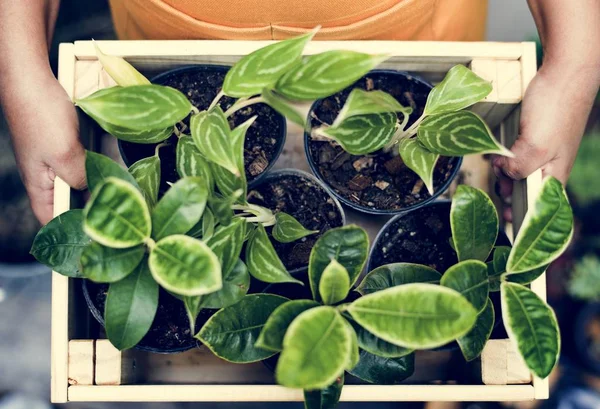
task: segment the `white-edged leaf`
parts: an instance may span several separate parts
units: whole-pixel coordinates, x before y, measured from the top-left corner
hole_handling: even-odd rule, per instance
[[[191,136],[184,135],[179,138],[176,149],[176,168],[180,177],[193,176],[201,177],[206,180],[209,191],[213,191],[214,182],[209,163],[202,155],[196,146]]]
[[[432,268],[424,265],[409,263],[390,263],[376,268],[367,274],[357,288],[358,292],[363,295],[369,294],[392,287],[412,283],[422,283],[439,284],[440,280],[442,276],[439,272]]]
[[[366,91],[359,88],[355,88],[350,93],[343,107],[333,123],[334,126],[342,122],[349,117],[355,116],[386,113],[393,112],[401,112],[406,116],[412,114],[412,108],[402,106],[392,95],[380,90],[370,91]]]
[[[279,212],[275,214],[276,222],[272,231],[272,235],[274,239],[282,243],[289,243],[309,235],[318,233],[318,230],[309,230],[305,228],[292,216],[284,212]]]
[[[350,278],[347,270],[337,260],[333,259],[324,270],[321,276],[319,288],[321,298],[324,304],[329,305],[335,304],[345,299],[350,289]]]
[[[103,182],[109,177],[114,177],[125,181],[139,188],[138,184],[133,175],[119,164],[107,156],[87,150],[86,151],[85,166],[88,189],[92,192]]]
[[[492,300],[488,299],[485,307],[482,312],[480,312],[472,329],[465,335],[457,339],[459,346],[466,361],[469,362],[479,357],[491,335],[495,321],[495,313]]]
[[[427,188],[430,195],[433,195],[434,191],[433,178],[434,170],[440,155],[429,151],[421,144],[417,138],[403,138],[399,144],[399,152],[404,164],[418,175],[423,181]]]
[[[250,276],[244,262],[240,259],[238,259],[233,268],[227,273],[223,273],[223,285],[221,289],[215,292],[202,296],[201,305],[204,308],[218,309],[227,307],[236,303],[244,297],[249,289],[250,285]]]
[[[139,160],[129,167],[129,173],[134,177],[144,196],[149,208],[153,208],[158,199],[159,188],[160,184],[161,174],[160,160],[158,156],[153,156]]]

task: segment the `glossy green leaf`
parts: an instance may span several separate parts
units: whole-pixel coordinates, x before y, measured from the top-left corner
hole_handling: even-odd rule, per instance
[[[92,240],[83,232],[83,211],[79,209],[74,209],[66,212],[56,217],[40,229],[33,242],[30,252],[39,262],[51,268],[55,271],[63,275],[70,277],[81,277],[81,273],[79,269],[79,261],[82,251]]]
[[[458,263],[447,270],[442,277],[440,285],[453,289],[463,295],[480,313],[485,307],[489,293],[489,287],[487,267],[485,263],[477,260],[467,260]]]
[[[534,281],[542,275],[548,269],[548,264],[543,266],[539,267],[529,271],[519,273],[509,274],[504,274],[502,277],[505,281],[517,283],[525,285],[529,284]]]
[[[557,364],[560,351],[560,335],[557,321],[553,310],[532,291],[519,284],[504,282],[501,287],[502,312],[504,324],[510,339],[514,342],[528,367],[535,375],[541,378],[546,378]]]
[[[389,57],[385,55],[372,55],[351,51],[333,50],[309,56],[289,70],[278,80],[275,89],[281,94],[287,98],[294,100],[309,101],[326,97],[342,90],[352,84]]]
[[[237,98],[248,97],[261,93],[262,89],[274,85],[281,76],[292,67],[300,62],[301,57],[304,47],[314,36],[315,32],[314,32],[275,43],[259,49],[249,54],[236,63],[228,72],[223,83],[223,91],[226,95]]]
[[[247,185],[245,175],[236,176],[226,169],[211,162],[210,166],[210,170],[212,174],[219,192],[224,196],[231,196],[234,192],[239,191],[244,192],[239,197],[238,202],[245,200]]]
[[[121,57],[104,54],[100,49],[97,43],[93,41],[97,57],[104,69],[119,86],[125,87],[129,86],[150,84],[150,81],[123,58]]]
[[[141,244],[150,237],[151,229],[151,220],[149,210],[141,193],[136,187],[122,180],[113,177],[109,177],[95,189],[84,210],[84,230],[86,234],[99,243],[109,247],[118,248],[126,248]]]
[[[425,115],[437,114],[458,111],[484,99],[491,92],[493,88],[491,83],[479,77],[469,69],[462,65],[456,65],[448,71],[443,81],[433,88],[429,94],[425,109]]]
[[[342,109],[336,118],[333,124],[334,126],[341,123],[346,119],[355,116],[360,116],[374,114],[391,113],[400,112],[406,115],[410,115],[412,108],[402,106],[394,97],[387,93],[379,90],[371,91],[366,91],[359,88],[355,88],[350,93]]]
[[[273,228],[272,235],[274,239],[282,243],[289,243],[309,235],[318,233],[318,230],[309,230],[305,228],[292,216],[284,212],[279,212],[275,214],[276,219],[276,223]]]
[[[344,300],[347,296],[350,289],[350,278],[346,269],[336,260],[332,259],[328,266],[324,269],[320,279],[319,290],[322,302],[327,305],[332,305]]]
[[[350,304],[348,310],[354,320],[374,335],[393,344],[413,349],[426,349],[438,347],[464,335],[469,331],[475,322],[477,315],[477,311],[468,300],[455,290],[432,284],[415,283],[394,287],[364,296]]]
[[[413,350],[392,344],[377,337],[352,320],[350,322],[354,329],[357,335],[358,346],[363,350],[378,356],[390,358],[397,358],[405,356],[413,352]]]
[[[181,136],[178,141],[176,149],[176,168],[180,177],[193,176],[201,177],[207,181],[207,186],[211,192],[215,183],[210,169],[209,162],[205,159],[197,148],[191,136]]]
[[[104,155],[90,151],[86,151],[86,159],[85,163],[87,184],[91,193],[92,191],[109,177],[114,177],[125,181],[137,187],[138,183],[132,174],[116,162]]]
[[[343,149],[349,153],[356,155],[362,155],[374,152],[382,148],[389,143],[393,136],[397,126],[397,120],[396,113],[386,113],[372,114],[349,117],[337,125],[319,128],[314,132],[333,139],[341,145]]]
[[[283,349],[283,342],[285,334],[289,326],[298,315],[309,309],[320,306],[316,301],[303,299],[289,301],[277,307],[269,317],[258,338],[255,345],[260,348],[278,352]]]
[[[140,245],[133,247],[123,249],[119,249],[107,247],[95,242],[93,242],[83,250],[80,261],[82,276],[95,282],[106,283],[112,283],[120,280],[132,273],[144,258],[145,250],[144,246]]]
[[[218,258],[222,267],[223,274],[226,275],[231,271],[238,261],[244,242],[246,230],[246,221],[240,218],[235,218],[229,225],[223,226],[219,226],[211,237],[204,240]]]
[[[106,300],[105,313],[105,327],[108,338],[117,349],[122,350],[134,347],[146,335],[152,324],[158,307],[159,289],[151,275],[145,260],[132,273],[125,278],[110,285]]]
[[[412,283],[424,283],[439,284],[442,275],[434,269],[424,265],[409,263],[390,263],[376,268],[366,275],[356,290],[363,295],[369,294],[392,287]]]
[[[196,336],[205,345],[217,356],[230,362],[241,363],[248,363],[263,360],[275,354],[275,352],[259,348],[254,345],[263,327],[274,310],[289,299],[269,294],[252,294],[245,297],[237,303],[220,310],[210,318]]]
[[[459,345],[465,360],[469,362],[479,357],[492,333],[495,321],[495,314],[492,301],[488,299],[486,306],[482,312],[480,312],[472,329],[465,335],[457,339]]]
[[[190,126],[193,140],[197,148],[204,157],[211,162],[223,167],[236,176],[241,174],[240,170],[234,156],[230,126],[221,108],[217,106],[209,111],[203,111],[191,117]]]
[[[236,303],[244,297],[248,291],[250,286],[250,276],[244,262],[239,258],[237,262],[229,272],[223,274],[223,285],[221,289],[215,292],[202,296],[201,306],[204,308],[218,309],[227,307]]]
[[[208,294],[222,289],[222,275],[220,263],[217,257],[204,242],[184,235],[171,235],[157,242],[151,250],[149,260],[150,269],[155,280],[165,289],[176,294],[187,296],[194,296]]]
[[[158,156],[152,156],[150,157],[139,160],[129,167],[129,172],[135,179],[140,188],[149,208],[151,208],[157,203],[161,176],[160,160]]]
[[[154,240],[159,240],[173,234],[183,234],[189,231],[195,224],[199,222],[205,209],[208,197],[208,192],[205,180],[199,177],[185,177],[176,182],[166,193],[158,203],[152,212],[152,236]]]
[[[221,224],[226,225],[230,223],[234,215],[232,207],[238,200],[242,195],[243,192],[240,190],[228,196],[224,196],[217,193],[210,194],[208,201],[208,205],[212,212],[217,222]]]
[[[566,249],[573,235],[573,213],[563,186],[555,177],[547,177],[544,181],[541,189],[534,203],[530,206],[516,239],[508,260],[506,269],[508,273],[514,274],[532,270],[550,263],[560,256]]]
[[[344,383],[344,374],[342,373],[332,384],[325,388],[318,390],[305,390],[304,395],[305,409],[335,409],[340,399]]]
[[[297,124],[304,128],[306,127],[306,120],[304,116],[300,114],[296,108],[292,104],[292,103],[281,97],[277,93],[270,89],[267,88],[262,91],[262,96],[265,101],[265,103],[292,122]]]
[[[105,92],[97,92],[83,99],[75,100],[76,105],[94,119],[104,123],[133,130],[155,130],[169,127],[184,119],[191,112],[192,106],[184,94],[173,88],[151,84],[122,87],[114,87]]]
[[[255,115],[238,126],[234,128],[231,132],[231,137],[232,149],[236,165],[239,170],[241,174],[240,177],[243,178],[244,183],[246,183],[244,162],[245,148],[245,144],[246,134],[248,130],[253,125],[257,118],[257,116]]]
[[[488,263],[488,270],[489,288],[491,292],[496,292],[500,291],[501,277],[506,271],[506,264],[512,247],[504,246],[499,246],[494,248],[493,259],[491,263],[491,269]]]
[[[201,220],[192,228],[186,234],[192,237],[201,238],[206,241],[211,238],[214,233],[215,228],[217,223],[212,212],[209,207],[206,207]]]
[[[309,263],[309,277],[312,294],[315,300],[321,301],[319,285],[323,272],[333,259],[337,260],[348,272],[350,279],[350,287],[355,283],[363,269],[368,255],[369,245],[369,239],[367,233],[361,228],[355,225],[349,225],[347,226],[331,229],[326,232],[320,237],[311,251]]]
[[[291,323],[284,337],[283,348],[276,370],[276,379],[278,384],[288,387],[307,389],[319,389],[324,388],[333,383],[344,370],[348,364],[351,351],[352,341],[343,318],[333,307],[322,306],[310,309],[302,313]]]
[[[392,287],[405,284],[414,283],[424,283],[439,284],[442,275],[434,269],[424,265],[409,263],[393,263],[378,267],[367,274],[357,288],[357,291],[363,295],[365,295]]]
[[[494,246],[498,233],[499,221],[495,206],[488,195],[479,189],[465,185],[459,185],[452,199],[450,218],[454,248],[460,261],[469,260],[479,260],[485,262]]]
[[[351,341],[350,352],[348,357],[348,361],[345,369],[350,370],[358,364],[360,358],[359,354],[359,350],[358,339],[357,334],[353,327],[348,320],[344,319],[344,323]]]
[[[388,358],[375,355],[361,349],[359,363],[353,369],[349,371],[352,375],[362,380],[373,384],[382,385],[392,385],[399,384],[414,373],[414,354],[410,354],[403,357],[395,358]]]
[[[176,294],[173,295],[182,299],[186,312],[190,326],[191,333],[195,333],[196,321],[198,316],[203,307],[202,304],[205,296],[179,296]]]
[[[290,282],[302,284],[302,282],[292,277],[286,269],[269,239],[263,224],[258,224],[255,230],[251,236],[246,246],[246,260],[250,274],[257,279],[264,282],[273,283],[277,283]]]
[[[165,128],[145,130],[134,130],[119,126],[113,125],[109,123],[105,122],[98,118],[94,118],[100,127],[108,133],[118,139],[123,141],[142,144],[154,144],[162,142],[169,138],[173,133],[173,125]]]
[[[399,152],[404,164],[418,175],[423,181],[427,188],[430,195],[434,194],[433,176],[436,165],[440,155],[429,151],[415,138],[403,138],[399,144]]]

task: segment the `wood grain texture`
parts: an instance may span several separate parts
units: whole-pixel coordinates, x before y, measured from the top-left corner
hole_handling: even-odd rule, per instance
[[[112,345],[109,340],[103,339],[96,341],[95,368],[95,385],[122,385],[135,383],[138,372],[133,350],[121,352]]]
[[[481,366],[482,382],[486,385],[504,385],[527,384],[531,384],[531,375],[529,371],[512,342],[507,339],[503,340],[489,340],[484,349],[481,356]]]
[[[68,344],[68,385],[94,385],[94,356],[95,340],[71,340]]]

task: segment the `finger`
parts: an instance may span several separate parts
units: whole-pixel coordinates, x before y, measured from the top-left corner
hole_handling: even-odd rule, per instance
[[[493,165],[501,169],[505,175],[514,180],[520,180],[525,178],[538,169],[545,165],[548,161],[548,151],[528,142],[526,138],[519,137],[511,149],[515,156],[513,158],[507,157],[498,157],[493,161]]]
[[[493,167],[494,172],[497,178],[497,194],[506,200],[510,200],[512,196],[513,186],[514,181],[505,175],[500,167],[494,166]]]
[[[47,166],[37,165],[31,168],[31,172],[23,175],[24,182],[30,201],[31,207],[36,217],[43,226],[53,218],[53,206],[54,192],[53,187],[54,183],[52,174]]]
[[[71,149],[64,153],[53,157],[49,165],[53,172],[70,186],[75,189],[81,190],[86,188],[85,165],[85,151],[82,145],[77,142]]]

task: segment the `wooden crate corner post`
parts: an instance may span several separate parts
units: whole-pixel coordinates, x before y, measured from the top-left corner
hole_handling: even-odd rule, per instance
[[[109,340],[104,339],[96,340],[95,373],[95,385],[122,385],[134,383],[137,377],[137,365],[132,351],[120,351],[113,346]]]

